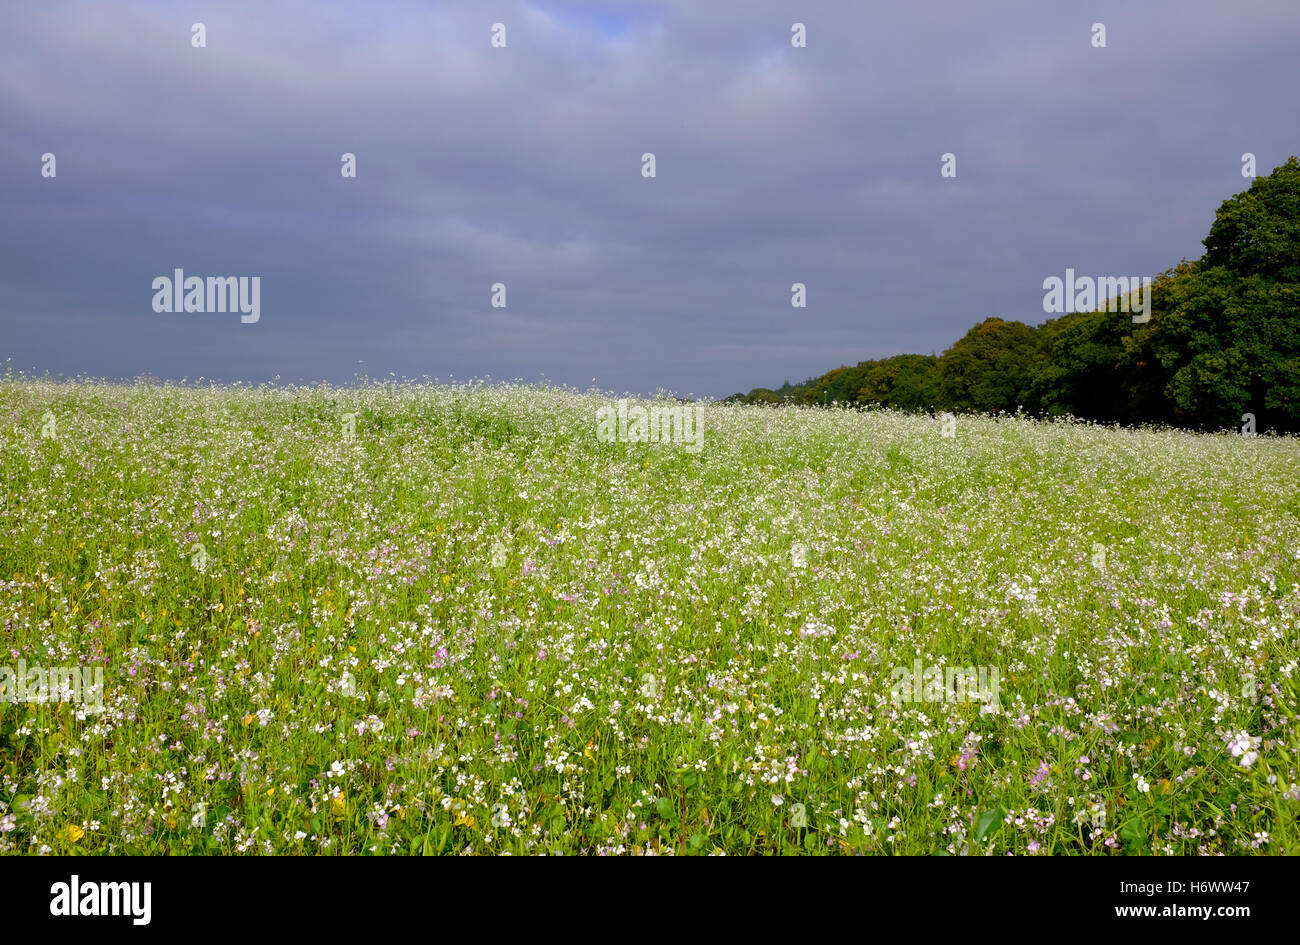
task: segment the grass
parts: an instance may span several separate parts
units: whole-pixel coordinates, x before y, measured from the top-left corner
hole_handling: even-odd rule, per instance
[[[211,854],[650,853],[1173,854],[1298,853],[1296,628],[1300,614],[1300,441],[960,416],[950,438],[935,418],[887,412],[707,405],[704,448],[598,441],[595,412],[613,399],[550,388],[387,384],[358,389],[210,387],[36,380],[10,374],[0,380],[0,667],[102,667],[103,701],[0,702],[0,853]],[[998,700],[899,699],[893,679],[916,663],[997,672]]]

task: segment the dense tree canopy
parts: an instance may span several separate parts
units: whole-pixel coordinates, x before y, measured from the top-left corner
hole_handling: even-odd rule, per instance
[[[1244,413],[1255,414],[1258,429],[1300,430],[1300,159],[1294,157],[1219,206],[1199,262],[1184,261],[1157,277],[1152,287],[1151,320],[1136,325],[1128,312],[1074,312],[1035,326],[993,317],[978,323],[940,357],[906,354],[834,369],[823,376],[773,391],[762,388],[729,399],[755,403],[858,404],[922,411],[1030,412],[1126,423],[1161,422],[1206,429],[1238,426]]]
[[[972,328],[941,357],[939,364],[941,402],[947,409],[980,412],[1013,411],[1020,407],[1032,410],[1032,371],[1038,356],[1039,341],[1037,330],[1021,322],[990,317]]]
[[[939,359],[935,356],[904,354],[878,361],[866,362],[867,366],[855,398],[858,403],[874,403],[899,409],[914,411],[928,410],[938,401],[940,386]]]

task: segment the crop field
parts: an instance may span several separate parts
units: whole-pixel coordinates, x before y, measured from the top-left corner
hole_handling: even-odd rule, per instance
[[[982,855],[1266,854],[1300,853],[1296,637],[1300,618],[1300,442],[1295,437],[1218,435],[968,416],[948,419],[886,411],[675,403],[703,428],[697,444],[628,442],[598,432],[616,397],[547,387],[397,383],[293,388],[43,381],[9,373],[0,390],[0,852],[70,854],[899,854]]]

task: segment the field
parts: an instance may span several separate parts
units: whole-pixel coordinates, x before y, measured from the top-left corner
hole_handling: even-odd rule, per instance
[[[481,854],[1271,854],[1300,852],[1296,668],[1300,597],[1300,441],[972,417],[940,419],[889,412],[705,405],[703,448],[600,440],[596,416],[614,398],[529,386],[374,384],[357,389],[212,387],[35,380],[11,374],[0,380],[0,667],[0,851],[12,853]],[[31,691],[36,668],[102,669],[103,689]]]

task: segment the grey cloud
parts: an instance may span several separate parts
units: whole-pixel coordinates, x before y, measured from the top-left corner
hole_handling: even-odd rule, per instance
[[[1248,185],[1238,171],[1242,151],[1256,152],[1262,174],[1296,151],[1299,8],[1291,0],[1097,2],[1084,9],[1033,2],[872,5],[834,2],[502,3],[258,3],[235,0],[201,13],[163,3],[49,3],[10,10],[0,45],[0,354],[22,368],[101,375],[350,381],[362,360],[369,375],[528,377],[635,392],[663,388],[719,396],[901,351],[939,352],[987,314],[1041,322],[1041,279],[1064,270],[1150,274],[1197,254],[1218,202]],[[252,327],[223,315],[154,315],[149,280],[179,266],[191,274],[262,275],[262,321]],[[808,284],[809,309],[791,309],[788,290],[794,281]],[[189,23],[202,16],[209,48],[190,48]],[[790,48],[790,23],[807,23],[809,48]],[[489,25],[507,23],[509,48],[489,47]],[[1089,47],[1091,22],[1107,23],[1108,49]],[[508,284],[509,309],[489,307],[490,285]],[[39,156],[58,154],[58,179],[40,179]],[[357,154],[359,178],[339,178],[341,153]],[[939,178],[939,156],[957,154],[958,179]],[[657,154],[658,178],[640,178],[642,152]]]

